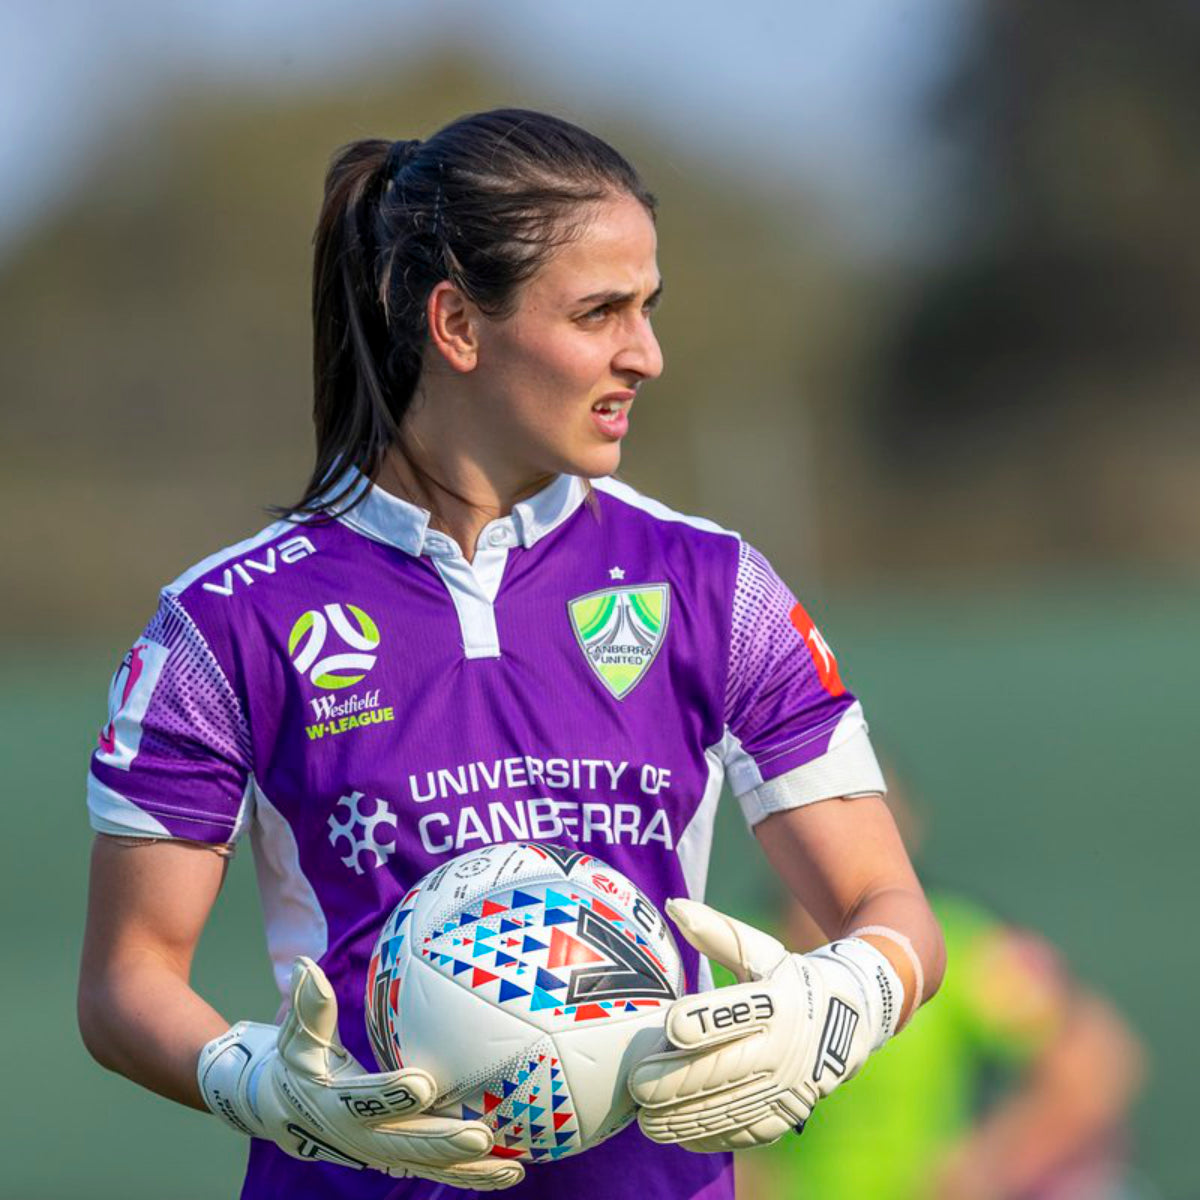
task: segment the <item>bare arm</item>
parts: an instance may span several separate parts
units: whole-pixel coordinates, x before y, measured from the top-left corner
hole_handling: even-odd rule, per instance
[[[945,970],[945,949],[941,931],[927,903],[891,815],[881,797],[824,800],[773,814],[756,825],[754,830],[775,872],[831,940],[867,925],[884,925],[909,938],[925,974],[922,1002],[935,993]],[[869,934],[864,938],[888,958],[902,981],[906,997],[901,1023],[911,1014],[916,975],[908,956],[892,939]]]
[[[88,1051],[104,1066],[173,1100],[207,1112],[195,1078],[199,1049],[230,1026],[189,984],[193,954],[224,877],[227,861],[207,848],[185,843],[158,841],[136,844],[98,834],[93,849],[86,930],[82,955],[78,1001],[79,1026]]]

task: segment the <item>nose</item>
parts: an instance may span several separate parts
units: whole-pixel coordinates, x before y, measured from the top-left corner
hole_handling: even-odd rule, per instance
[[[626,341],[614,359],[613,366],[619,372],[633,372],[643,379],[654,379],[661,375],[664,365],[662,351],[647,314],[637,314]]]

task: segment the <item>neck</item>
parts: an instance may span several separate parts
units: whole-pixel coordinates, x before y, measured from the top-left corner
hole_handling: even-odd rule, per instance
[[[542,476],[520,485],[499,483],[468,458],[447,457],[442,462],[430,462],[416,455],[412,447],[406,447],[408,454],[396,447],[389,451],[374,481],[383,489],[431,511],[430,526],[453,538],[468,561],[472,561],[480,533],[490,521],[509,514],[516,503],[539,491],[551,481],[552,476]]]

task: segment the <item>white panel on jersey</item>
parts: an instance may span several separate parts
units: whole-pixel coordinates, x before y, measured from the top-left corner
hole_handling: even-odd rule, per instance
[[[722,759],[731,790],[735,796],[741,796],[762,784],[762,775],[755,760],[744,750],[740,739],[726,726],[723,739],[712,748]]]
[[[109,723],[101,733],[96,758],[105,765],[126,771],[130,770],[139,750],[143,729],[142,723],[155,688],[170,653],[169,647],[141,637],[131,649],[113,677],[110,687],[108,711]]]
[[[713,837],[715,818],[725,778],[722,752],[723,742],[704,751],[708,777],[700,803],[688,824],[677,840],[676,852],[681,864],[689,898],[703,902]]]
[[[843,715],[830,740],[830,748],[821,756],[767,782],[762,782],[738,798],[747,822],[753,826],[770,814],[827,799],[886,793],[887,788],[870,740],[860,704],[856,702]]]
[[[465,656],[469,658],[499,657],[501,653],[495,615],[494,601],[499,588],[508,554],[507,544],[478,549],[473,562],[468,563],[455,545],[453,552],[434,554],[432,560],[453,601],[459,621]]]
[[[732,735],[728,734],[721,742],[705,750],[705,755],[708,777],[701,800],[691,820],[677,841],[676,852],[680,861],[689,898],[703,902],[711,852],[715,819],[725,780],[725,761],[727,754],[727,743]],[[697,990],[703,991],[713,988],[711,968],[707,958],[700,955],[698,973]]]
[[[228,839],[229,843],[236,843],[251,825],[256,809],[256,791],[252,775],[248,776],[242,799],[233,828]]]
[[[95,832],[124,837],[171,838],[171,833],[159,820],[105,784],[89,773],[87,787],[87,803],[90,823]]]
[[[328,923],[315,891],[301,869],[295,836],[289,824],[252,777],[254,820],[251,836],[269,953],[277,986],[286,1004],[293,959],[302,954],[319,961],[328,946]]]

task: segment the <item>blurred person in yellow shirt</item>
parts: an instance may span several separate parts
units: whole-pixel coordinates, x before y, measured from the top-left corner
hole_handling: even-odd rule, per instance
[[[820,1101],[799,1137],[791,1134],[757,1155],[738,1155],[738,1200],[780,1200],[792,1196],[823,1200],[1146,1200],[1155,1193],[1127,1173],[1125,1120],[1145,1070],[1140,1042],[1111,1004],[1071,977],[1055,949],[1040,935],[1009,925],[964,895],[930,889],[929,900],[945,932],[949,967],[938,998],[915,1017],[906,1034],[865,1065],[854,1085]],[[781,938],[800,950],[821,944],[826,938],[806,911],[793,902],[786,912]],[[895,785],[888,800],[911,853],[916,852],[916,822]]]

